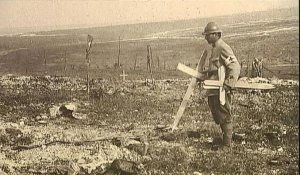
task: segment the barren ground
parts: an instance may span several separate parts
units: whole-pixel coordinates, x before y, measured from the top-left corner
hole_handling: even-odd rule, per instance
[[[99,79],[93,81],[89,97],[85,90],[85,81],[81,79],[45,76],[41,77],[7,75],[0,77],[0,169],[0,173],[19,174],[102,174],[112,161],[118,159],[131,160],[139,166],[137,174],[192,174],[196,172],[200,174],[299,174],[299,86],[298,81],[291,81],[274,79],[269,82],[276,85],[276,89],[266,92],[254,92],[243,90],[235,91],[233,111],[234,115],[234,143],[232,152],[228,153],[217,149],[212,146],[212,138],[221,134],[218,128],[213,122],[207,104],[206,99],[200,96],[199,88],[197,88],[180,123],[179,129],[172,134],[160,128],[171,124],[190,80],[178,80],[172,79],[157,81],[153,84],[145,81],[130,81],[122,82]],[[70,103],[77,107],[72,116],[60,115],[51,115],[50,109]],[[146,155],[144,149],[147,145]]]

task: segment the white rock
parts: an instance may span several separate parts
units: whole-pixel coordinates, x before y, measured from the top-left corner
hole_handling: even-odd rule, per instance
[[[266,148],[263,147],[260,147],[256,150],[261,151],[262,151]]]
[[[78,113],[74,113],[72,114],[74,118],[79,119],[86,119],[87,117],[87,115],[85,114]]]
[[[40,120],[39,122],[38,120],[38,123],[43,124],[47,124],[48,122],[44,120]]]
[[[207,138],[207,142],[210,143],[214,142],[213,141],[213,139],[214,138],[211,137]]]
[[[48,119],[48,116],[44,115],[42,115],[41,118],[44,119]]]
[[[281,147],[276,150],[279,152],[283,152],[283,148]]]
[[[257,130],[261,129],[261,127],[257,125],[255,125],[255,124],[251,126],[252,131],[253,130]]]
[[[81,158],[76,162],[79,164],[85,164],[87,162],[83,159]]]
[[[61,107],[57,106],[53,106],[53,107],[49,109],[50,113],[50,115],[53,119],[55,117],[59,114],[59,108]]]
[[[65,106],[68,110],[75,111],[77,110],[77,104],[75,103],[68,103],[70,104],[66,104]]]
[[[11,127],[18,128],[20,126],[16,123],[10,123]]]

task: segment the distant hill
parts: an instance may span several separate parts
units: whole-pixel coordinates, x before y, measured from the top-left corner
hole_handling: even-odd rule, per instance
[[[100,27],[86,28],[75,29],[59,30],[51,31],[35,32],[35,34],[40,35],[55,35],[59,34],[78,35],[85,35],[90,34],[94,36],[98,41],[106,41],[117,40],[119,36],[123,39],[130,39],[147,37],[151,34],[173,30],[177,30],[189,28],[197,28],[201,29],[205,26],[208,21],[216,21],[219,25],[239,23],[253,21],[264,21],[272,19],[278,19],[295,18],[299,19],[299,13],[298,8],[287,8],[285,9],[278,9],[266,11],[254,12],[239,14],[230,15],[205,18],[190,19],[186,20],[170,21],[149,23],[145,23],[122,25]]]
[[[258,32],[262,34],[266,30],[268,25],[268,30],[273,30],[274,24],[269,22],[273,21],[277,21],[275,25],[282,28],[278,30],[285,30],[288,28],[299,31],[298,24],[299,26],[299,15],[298,8],[288,8],[284,9],[280,9],[265,11],[246,13],[214,17],[172,21],[145,23],[98,27],[70,29],[34,32],[18,34],[19,35],[10,35],[0,36],[0,50],[8,50],[22,48],[53,47],[65,45],[73,45],[86,44],[86,38],[88,33],[94,37],[94,44],[99,43],[117,41],[119,37],[123,40],[148,39],[163,38],[182,39],[186,38],[191,39],[198,38],[202,38],[201,32],[206,24],[210,21],[215,21],[220,25],[226,37],[239,35],[250,34],[254,32]],[[241,27],[237,30],[236,26]]]
[[[229,45],[235,50],[235,54],[244,65],[250,64],[252,58],[263,58],[269,65],[290,64],[299,63],[299,16],[298,9],[293,8],[291,9],[282,9],[269,11],[246,13],[243,14],[175,21],[136,24],[112,26],[88,28],[35,32],[10,36],[0,36],[0,72],[10,72],[25,73],[29,71],[35,73],[46,72],[59,75],[64,72],[64,58],[68,59],[68,68],[69,74],[81,76],[86,67],[85,62],[86,36],[90,33],[94,38],[94,42],[92,52],[92,69],[103,78],[104,73],[110,77],[113,72],[118,78],[120,73],[115,71],[114,67],[118,58],[120,57],[122,66],[127,72],[131,69],[142,71],[146,70],[147,45],[151,46],[154,64],[161,70],[173,70],[179,62],[184,63],[191,66],[195,65],[203,49],[208,48],[207,43],[200,34],[208,21],[215,21],[220,25],[224,34],[224,38]],[[278,69],[278,72],[284,76],[282,73],[298,76],[299,68],[294,65],[294,68]],[[119,35],[122,40],[119,45],[118,41]],[[139,76],[141,72],[133,72]],[[120,55],[118,51],[119,46],[121,48]]]

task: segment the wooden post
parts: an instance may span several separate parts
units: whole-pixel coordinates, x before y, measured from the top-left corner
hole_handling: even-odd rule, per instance
[[[26,75],[28,75],[28,65],[29,63],[28,63],[29,61],[28,61],[28,54],[27,54],[27,57],[26,57]],[[28,53],[28,52],[27,52]]]
[[[91,35],[88,35],[87,38],[87,44],[86,53],[87,69],[87,91],[88,95],[90,91],[89,76],[90,62],[90,57],[89,57],[92,44],[93,38]]]
[[[147,71],[149,67],[151,79],[153,82],[152,67],[152,62],[153,64],[152,57],[152,53],[151,46],[149,45],[147,45]]]
[[[166,61],[164,59],[164,70],[166,70]]]
[[[118,60],[117,63],[119,69],[120,67],[120,37],[119,35],[119,40],[118,53]]]
[[[43,52],[44,66],[44,74],[48,73],[47,72],[47,64],[46,53],[45,48],[43,48]]]
[[[43,48],[43,53],[44,63],[45,67],[47,65],[46,54],[45,48]]]
[[[154,68],[153,60],[152,53],[152,49],[150,45],[150,52],[151,66],[151,71],[152,69],[153,68]]]
[[[157,57],[157,62],[158,66],[157,68],[159,71],[160,67],[160,60],[158,55]]]
[[[259,71],[259,77],[263,77],[263,59],[262,57],[259,61],[258,65]]]
[[[150,60],[150,47],[151,46],[147,45],[147,70],[151,69],[150,68],[151,61]]]
[[[247,70],[246,73],[247,77],[249,77],[249,73],[250,67],[249,69],[250,64],[249,66],[250,62],[250,56],[248,52],[247,66]]]
[[[66,77],[67,64],[67,61],[66,54],[67,54],[65,49],[64,58],[64,73]]]
[[[136,69],[137,61],[137,55],[135,58],[134,67],[134,71]]]

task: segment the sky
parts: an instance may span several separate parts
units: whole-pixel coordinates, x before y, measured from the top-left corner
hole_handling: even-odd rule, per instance
[[[299,7],[298,0],[0,0],[0,28],[9,28],[32,27],[51,26],[55,28],[63,27],[85,27],[102,26],[135,23],[151,22],[173,20],[208,17],[255,11],[261,11],[271,9],[295,7]]]

